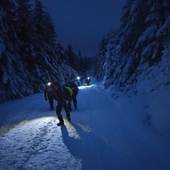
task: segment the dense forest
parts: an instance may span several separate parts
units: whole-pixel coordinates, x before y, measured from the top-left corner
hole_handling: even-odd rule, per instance
[[[96,53],[96,57],[82,56],[81,51],[75,52],[71,44],[64,48],[57,38],[57,32],[50,15],[45,9],[40,0],[35,0],[35,4],[31,4],[28,0],[0,0],[0,65],[0,103],[12,99],[21,98],[25,96],[40,92],[44,89],[44,85],[49,81],[59,81],[62,83],[74,78],[89,73],[100,81],[102,81],[103,87],[110,89],[114,98],[118,97],[120,92],[129,95],[134,95],[138,93],[140,88],[142,93],[152,92],[163,85],[169,86],[170,82],[170,0],[127,0],[122,9],[121,24],[118,30],[113,29],[113,31],[108,33],[99,43],[99,49]],[[151,88],[147,89],[147,83],[149,83]]]
[[[119,96],[119,93],[123,93],[129,96],[137,94],[139,92],[146,93],[151,92],[158,89],[162,86],[166,86],[170,85],[170,0],[127,0],[122,10],[121,23],[119,30],[114,30],[106,36],[103,39],[100,44],[100,48],[99,53],[96,59],[97,64],[96,65],[95,72],[96,78],[102,81],[105,88],[110,88],[113,97],[116,98]]]
[[[21,98],[28,95],[42,91],[44,89],[44,85],[49,81],[58,81],[64,83],[69,80],[74,78],[79,75],[85,74],[89,65],[89,60],[87,56],[82,56],[81,51],[75,53],[73,49],[71,44],[64,48],[57,40],[57,31],[55,30],[53,22],[50,15],[43,5],[40,0],[35,0],[35,4],[31,4],[28,0],[1,0],[0,3],[0,72],[0,103],[10,99]]]

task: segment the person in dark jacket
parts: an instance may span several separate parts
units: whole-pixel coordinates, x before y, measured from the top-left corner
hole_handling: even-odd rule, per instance
[[[64,122],[62,114],[61,113],[63,107],[66,113],[66,116],[68,121],[71,121],[70,115],[70,111],[69,104],[72,93],[72,89],[68,87],[62,86],[57,82],[53,82],[52,84],[51,82],[51,88],[52,86],[54,98],[57,102],[58,103],[56,108],[56,112],[59,122],[57,125],[59,126],[64,125]]]
[[[90,77],[86,77],[85,81],[88,86],[90,83]]]
[[[66,83],[66,86],[70,87],[72,89],[73,93],[71,97],[72,100],[74,105],[74,108],[77,109],[77,94],[79,93],[79,89],[77,85],[77,84],[72,81],[70,81]],[[71,109],[71,104],[70,107]]]
[[[44,91],[44,95],[46,102],[48,100],[50,107],[51,110],[55,109],[54,108],[54,102],[53,91],[51,87],[51,82],[50,82],[48,83],[47,83],[45,88]]]

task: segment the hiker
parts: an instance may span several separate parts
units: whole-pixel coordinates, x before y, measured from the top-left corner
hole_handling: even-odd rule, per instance
[[[70,99],[71,101],[71,96],[73,92],[71,88],[70,87],[66,87],[61,85],[57,82],[53,82],[55,83],[51,83],[51,86],[53,90],[53,94],[54,98],[57,102],[58,103],[56,109],[56,113],[59,121],[60,122],[56,124],[59,126],[64,125],[64,122],[62,114],[61,115],[62,108],[64,108],[66,115],[68,121],[71,121],[70,114],[70,110],[69,103],[71,102]]]
[[[89,85],[90,83],[90,77],[87,77],[85,80],[86,84]]]
[[[44,91],[44,95],[46,102],[48,100],[50,107],[51,110],[55,109],[54,108],[54,102],[53,91],[51,87],[51,82],[50,82],[48,83],[47,83],[45,88]]]
[[[77,85],[75,85],[77,84],[72,81],[68,82],[67,81],[66,86],[67,86],[71,88],[73,92],[72,96],[71,97],[72,100],[74,105],[74,108],[77,109],[77,94],[79,93],[79,89]],[[71,109],[71,104],[70,107]]]

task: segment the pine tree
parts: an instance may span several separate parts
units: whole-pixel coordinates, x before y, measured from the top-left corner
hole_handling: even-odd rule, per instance
[[[17,10],[16,3],[12,0],[1,0],[0,2],[0,6],[1,14],[3,15],[0,15],[1,19],[1,24],[0,35],[4,41],[4,42],[6,46],[6,48],[10,49],[11,45],[9,43],[8,45],[9,41],[12,43],[16,42],[17,38],[17,35],[15,34],[16,30],[16,26],[15,26],[17,19]]]
[[[65,55],[67,56],[68,60],[68,61],[73,68],[74,68],[75,64],[75,55],[71,44],[68,44],[67,48],[65,50]]]
[[[37,39],[37,43],[36,45],[39,50],[44,48],[48,50],[49,46],[54,47],[56,44],[56,32],[54,26],[54,25],[50,16],[43,6],[40,0],[35,0],[35,4],[34,19],[36,29]]]
[[[168,52],[164,55],[164,51],[168,51],[169,45],[170,29],[170,2],[167,0],[127,0],[123,8],[121,20],[121,25],[118,33],[118,37],[114,40],[114,35],[111,39],[107,39],[106,44],[102,43],[102,47],[99,52],[98,57],[97,65],[98,69],[97,76],[102,79],[104,78],[105,86],[106,88],[110,87],[115,95],[118,92],[124,92],[128,93],[129,89],[134,89],[134,95],[136,92],[134,88],[137,82],[143,81],[146,79],[155,79],[155,82],[159,82],[157,86],[161,85],[160,81],[156,81],[156,75],[153,69],[157,69],[158,73],[163,72],[169,73],[170,68],[168,68],[168,64],[164,63],[169,63],[170,60],[166,58],[168,56]],[[168,77],[166,81],[168,85]],[[163,67],[166,65],[166,69]],[[100,60],[102,63],[101,65]]]
[[[26,45],[31,44],[29,43],[33,43],[33,37],[35,37],[35,29],[33,21],[33,13],[31,7],[30,3],[29,5],[29,0],[17,0],[18,4],[18,11],[17,9],[18,19],[17,21],[18,25],[17,24],[18,29],[17,32],[19,39],[22,43],[26,43]]]

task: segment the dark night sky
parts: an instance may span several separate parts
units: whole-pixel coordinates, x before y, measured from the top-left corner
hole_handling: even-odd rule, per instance
[[[120,1],[114,0],[42,0],[43,6],[47,8],[52,18],[55,25],[58,36],[58,40],[65,48],[69,43],[72,45],[74,52],[78,53],[79,49],[83,55],[91,56],[95,55],[98,49],[99,43],[101,41],[102,37],[106,35],[110,31],[114,28],[119,28],[120,23],[120,19],[122,8],[126,0],[118,0]]]

